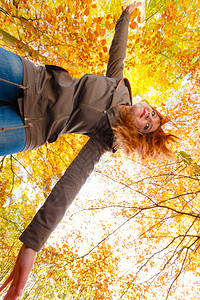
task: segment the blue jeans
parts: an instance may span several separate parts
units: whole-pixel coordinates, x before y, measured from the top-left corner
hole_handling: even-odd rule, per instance
[[[20,115],[17,103],[17,99],[23,97],[23,90],[17,86],[7,83],[0,81],[0,129],[5,128],[23,126],[24,124],[20,116]],[[19,56],[0,47],[0,78],[4,79],[17,84],[22,84],[23,78],[23,67],[22,62]],[[26,141],[26,137],[25,128],[19,128],[10,130],[0,131],[0,156],[6,155],[22,151],[24,149]]]

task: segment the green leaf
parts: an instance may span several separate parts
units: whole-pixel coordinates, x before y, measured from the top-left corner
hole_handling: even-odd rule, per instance
[[[178,152],[182,159],[186,164],[191,165],[193,161],[193,160],[189,154],[188,154],[184,151],[180,151]]]

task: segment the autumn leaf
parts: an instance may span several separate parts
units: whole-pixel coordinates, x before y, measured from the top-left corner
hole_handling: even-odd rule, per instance
[[[137,27],[137,23],[135,22],[131,22],[130,24],[130,28],[133,29],[135,29]]]

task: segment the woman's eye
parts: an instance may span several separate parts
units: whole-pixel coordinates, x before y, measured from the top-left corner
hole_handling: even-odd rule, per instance
[[[144,128],[146,130],[149,128],[150,124],[148,122]]]
[[[155,111],[152,111],[152,116],[156,115],[155,114]]]

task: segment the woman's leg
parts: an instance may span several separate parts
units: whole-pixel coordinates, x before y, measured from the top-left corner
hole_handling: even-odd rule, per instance
[[[19,127],[24,125],[19,112],[17,103],[17,99],[23,96],[23,91],[17,86],[0,81],[0,156],[6,155],[22,151],[25,147],[26,139],[25,128],[20,128],[9,130],[1,130],[2,128],[7,129],[14,127]],[[0,47],[0,78],[4,79],[17,84],[22,84],[23,78],[23,66],[20,58],[16,55]]]
[[[0,48],[0,78],[4,79],[17,84],[22,84],[23,78],[23,66],[20,57],[13,53],[2,48]],[[0,99],[4,101],[9,102],[17,99],[23,97],[23,90],[17,86],[7,83],[0,81]]]
[[[26,141],[26,137],[25,128],[17,128],[9,130],[1,131],[0,132],[0,156],[2,156],[15,153],[20,152],[24,149]],[[23,126],[24,125],[22,120],[18,112],[18,107],[14,107],[14,105],[1,105],[0,108],[0,131],[2,127],[3,128],[6,128]]]

